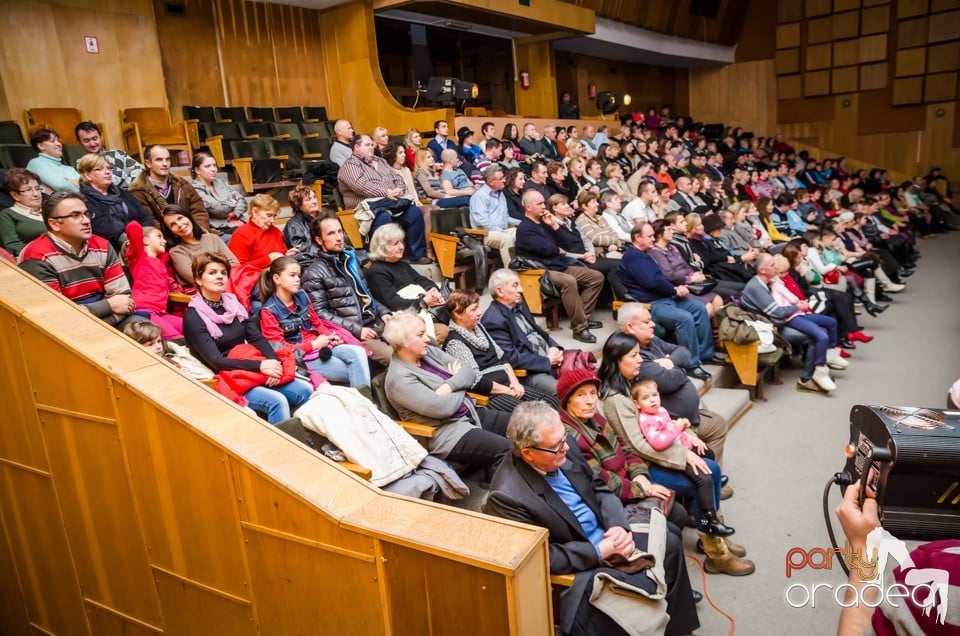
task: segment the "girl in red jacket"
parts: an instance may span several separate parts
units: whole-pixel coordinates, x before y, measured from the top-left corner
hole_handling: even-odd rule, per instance
[[[165,250],[166,242],[160,230],[155,227],[143,227],[133,220],[126,227],[126,234],[129,241],[127,252],[127,261],[133,281],[132,288],[132,296],[138,313],[146,316],[161,328],[164,340],[183,338],[182,317],[167,313],[169,291],[183,291],[171,276],[167,263],[168,256]]]

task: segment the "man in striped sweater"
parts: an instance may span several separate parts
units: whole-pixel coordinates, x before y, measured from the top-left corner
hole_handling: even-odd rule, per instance
[[[106,240],[93,234],[86,204],[82,195],[71,192],[57,192],[43,202],[42,216],[48,231],[24,247],[20,254],[20,267],[53,289],[111,325],[121,328],[127,323],[146,319],[133,313],[135,309],[129,284],[121,267],[117,253]]]

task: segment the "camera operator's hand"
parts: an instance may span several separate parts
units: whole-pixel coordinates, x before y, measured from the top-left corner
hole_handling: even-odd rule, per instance
[[[860,482],[858,481],[847,487],[842,502],[836,509],[836,515],[851,546],[858,549],[866,546],[866,535],[880,525],[877,503],[875,499],[875,493],[868,487],[866,491],[867,495],[862,509],[858,507],[858,499]]]

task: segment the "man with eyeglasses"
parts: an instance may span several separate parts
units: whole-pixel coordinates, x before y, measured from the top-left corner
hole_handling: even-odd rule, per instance
[[[513,453],[502,460],[493,477],[484,510],[487,514],[544,527],[549,531],[549,565],[551,574],[578,574],[572,586],[561,593],[556,619],[563,633],[609,635],[628,633],[621,623],[653,630],[658,626],[668,634],[688,634],[700,626],[681,549],[666,551],[665,524],[661,516],[653,516],[649,535],[632,531],[620,500],[591,470],[574,442],[568,443],[566,431],[556,411],[544,402],[524,402],[516,409],[510,419],[507,434]],[[595,575],[600,573],[633,587],[636,595],[628,597],[610,591],[611,582],[606,582],[597,603],[591,603]],[[612,566],[616,562],[638,564],[644,560],[649,567],[629,574]],[[632,598],[634,602],[607,604],[611,598]]]
[[[487,167],[483,172],[484,184],[470,198],[470,222],[472,229],[487,230],[483,240],[486,247],[499,250],[503,265],[507,266],[510,261],[510,248],[514,247],[516,234],[516,220],[509,216],[506,199],[503,192],[505,184],[503,167],[497,163]]]
[[[93,315],[120,329],[128,323],[147,319],[136,314],[130,287],[116,252],[107,240],[93,234],[91,222],[84,199],[78,192],[56,192],[43,202],[41,214],[48,231],[26,245],[20,254],[20,267],[53,289],[79,305]]]

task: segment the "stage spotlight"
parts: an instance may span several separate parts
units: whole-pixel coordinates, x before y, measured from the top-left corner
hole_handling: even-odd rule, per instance
[[[615,91],[598,92],[596,100],[596,107],[600,110],[601,114],[606,115],[614,113],[622,106],[629,106],[632,100],[630,94],[625,94]]]
[[[438,105],[454,103],[461,100],[473,99],[477,97],[478,93],[478,89],[475,83],[451,77],[432,77],[429,81],[426,93],[426,100]]]

